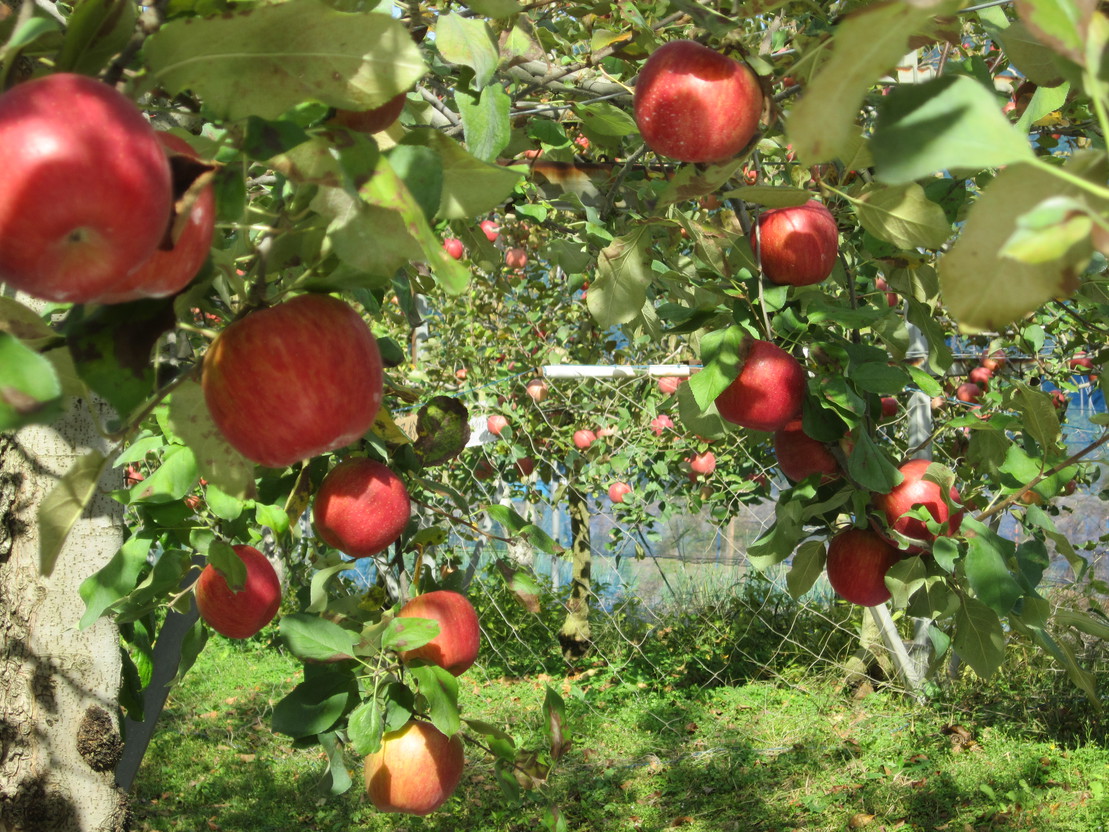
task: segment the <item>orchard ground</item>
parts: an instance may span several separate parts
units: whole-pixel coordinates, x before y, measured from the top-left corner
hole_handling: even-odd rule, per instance
[[[832,632],[828,620],[856,621],[859,611],[840,602],[800,605],[755,579],[637,633],[630,619],[614,612],[598,624],[598,656],[572,672],[554,670],[560,662],[539,622],[558,601],[546,592],[540,617],[512,607],[508,594],[479,593],[473,600],[488,621],[495,607],[519,625],[510,632],[487,631],[483,659],[461,680],[466,717],[486,720],[509,729],[521,747],[543,745],[539,722],[546,685],[566,700],[572,748],[543,791],[564,815],[570,830],[647,829],[734,830],[951,829],[1095,832],[1109,814],[1109,724],[1037,650],[1013,640],[1003,669],[988,686],[966,673],[933,689],[922,704],[881,683],[847,684],[836,660],[852,649],[847,635],[826,638],[824,664],[789,644],[790,634]],[[502,798],[486,754],[470,748],[460,790],[440,811],[422,820],[377,814],[358,788],[338,797],[324,797],[316,787],[327,760],[319,749],[299,750],[267,725],[274,705],[300,677],[300,663],[271,645],[277,634],[273,625],[253,640],[237,643],[217,637],[173,694],[138,780],[135,802],[136,828],[145,832],[208,829],[238,832],[290,830],[520,830],[537,828],[540,808],[514,806]],[[1102,643],[1086,656],[1103,692],[1109,692],[1109,654]],[[357,777],[359,760],[348,753],[347,765]],[[523,673],[504,675],[509,657]],[[719,632],[723,625],[732,636],[731,651]]]

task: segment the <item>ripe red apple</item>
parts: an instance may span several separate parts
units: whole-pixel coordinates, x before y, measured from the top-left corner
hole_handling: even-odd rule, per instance
[[[884,420],[892,419],[897,415],[899,408],[898,400],[894,397],[881,397],[881,418]]]
[[[384,104],[376,108],[363,111],[356,111],[341,109],[337,110],[333,119],[334,122],[353,130],[369,134],[380,132],[386,130],[396,122],[403,110],[406,100],[406,93],[400,93]]]
[[[1000,349],[987,356],[983,356],[980,360],[980,365],[995,373],[1006,363],[1006,354]]]
[[[1095,367],[1094,363],[1090,357],[1085,353],[1081,353],[1068,360],[1068,366],[1073,370],[1090,370]]]
[[[901,559],[901,552],[878,534],[870,530],[852,528],[837,534],[828,545],[827,572],[829,582],[834,590],[849,602],[869,607],[883,603],[892,597],[885,584],[884,577],[891,567]]]
[[[402,479],[381,462],[365,458],[352,458],[339,463],[324,478],[315,497],[313,508],[313,520],[318,536],[330,546],[355,558],[372,556],[384,550],[401,535],[411,516],[411,503],[407,489]]]
[[[98,298],[97,303],[110,304],[127,302],[145,298],[169,297],[182,289],[198,274],[210,251],[215,228],[216,206],[214,188],[210,185],[203,187],[193,203],[183,229],[171,249],[159,249],[144,263],[128,275],[127,279]],[[159,132],[157,137],[167,151],[199,161],[199,156],[186,141],[172,134]]]
[[[597,435],[591,430],[584,429],[576,431],[573,435],[573,444],[580,450],[586,450],[596,441]]]
[[[751,233],[751,245],[766,277],[772,282],[781,285],[806,286],[821,282],[829,276],[835,264],[838,253],[838,230],[835,219],[825,206],[813,199],[803,205],[769,210],[760,216]]]
[[[658,379],[658,389],[665,395],[675,395],[684,379],[674,376],[666,376]]]
[[[509,249],[505,252],[504,261],[507,268],[518,270],[523,269],[526,265],[528,261],[528,255],[526,249],[519,247],[514,247]]]
[[[1068,395],[1062,390],[1055,389],[1050,392],[1053,404],[1056,409],[1060,409],[1066,406],[1069,401]]]
[[[524,478],[530,477],[534,471],[535,465],[535,459],[529,456],[518,459],[515,464],[518,472]]]
[[[371,426],[383,399],[383,366],[377,343],[369,327],[352,307],[330,295],[306,294],[272,307],[253,312],[226,327],[208,349],[203,361],[202,386],[212,420],[229,443],[249,459],[265,466],[279,468],[339,448],[359,439]]]
[[[205,566],[195,584],[196,601],[200,616],[216,631],[229,638],[244,639],[254,635],[273,619],[279,609],[281,598],[281,587],[276,571],[265,556],[255,548],[247,545],[237,545],[232,548],[246,565],[246,579],[242,588],[237,592],[232,591],[225,577],[210,564]]]
[[[939,485],[923,477],[931,462],[925,459],[913,459],[898,468],[904,479],[888,493],[875,495],[872,502],[878,510],[883,513],[890,528],[907,537],[925,544],[934,540],[934,535],[929,531],[925,522],[910,516],[902,516],[916,505],[923,505],[937,523],[948,523],[947,535],[957,534],[964,513],[960,509],[952,515],[943,499]],[[955,506],[961,505],[960,495],[953,486],[947,494]],[[919,547],[912,547],[909,551],[917,551]]]
[[[792,421],[783,428],[774,433],[774,449],[779,466],[784,474],[791,480],[796,482],[801,481],[814,474],[822,474],[821,483],[829,482],[841,475],[840,467],[836,459],[824,444],[804,433],[800,419]]]
[[[650,430],[657,436],[662,436],[665,432],[674,428],[674,424],[671,418],[665,414],[660,414],[650,421]]]
[[[490,242],[494,242],[498,238],[500,231],[500,227],[494,220],[484,220],[478,225],[486,237]]]
[[[448,737],[429,723],[413,720],[398,730],[384,733],[380,749],[364,759],[364,775],[366,791],[371,801],[380,812],[427,815],[439,808],[450,798],[460,782],[465,760],[462,742],[459,736]]]
[[[463,367],[456,370],[454,374],[456,379],[460,381],[465,381],[468,376],[468,368]]]
[[[482,480],[488,480],[492,478],[496,472],[492,464],[487,459],[482,459],[474,468],[473,472],[475,479]]]
[[[460,239],[451,237],[444,240],[443,245],[444,250],[454,259],[459,260],[464,256],[465,250],[463,243]]]
[[[430,619],[439,623],[440,631],[428,644],[400,653],[400,658],[405,662],[421,659],[444,668],[454,675],[459,676],[472,666],[478,654],[480,638],[480,626],[476,612],[466,597],[456,592],[444,590],[437,590],[420,595],[408,601],[397,614],[398,618],[417,618]]]
[[[662,45],[651,54],[639,74],[634,91],[634,111],[636,123],[645,142],[656,153],[684,162],[719,162],[732,158],[749,144],[757,131],[763,108],[763,95],[758,78],[746,65],[690,40],[675,40]]]
[[[611,502],[616,503],[623,503],[626,495],[632,492],[632,488],[627,482],[618,481],[611,484],[608,490],[608,495]]]
[[[987,390],[991,381],[993,376],[993,372],[984,366],[972,368],[968,374],[968,381],[979,387],[981,392]]]
[[[508,420],[503,414],[491,414],[487,420],[487,427],[489,431],[495,435],[499,436],[504,428],[508,426]]]
[[[806,373],[801,364],[788,353],[770,342],[750,339],[742,348],[741,369],[737,377],[716,399],[716,406],[722,418],[735,424],[755,430],[770,432],[779,430],[799,416],[806,387]]]
[[[957,387],[955,394],[956,399],[970,404],[980,404],[983,390],[977,384],[970,382],[965,382]]]
[[[715,455],[711,452],[703,452],[686,459],[690,469],[691,475],[690,479],[695,481],[700,476],[708,477],[715,471],[716,465]]]
[[[4,172],[0,179],[0,281],[36,297],[56,302],[93,303],[127,282],[131,274],[151,258],[166,237],[172,213],[173,199],[170,165],[156,133],[132,101],[112,87],[87,76],[59,72],[18,84],[0,96],[0,147],[4,148]]]
[[[899,303],[899,296],[894,292],[890,291],[890,287],[888,283],[884,278],[879,276],[875,281],[875,285],[878,290],[884,292],[887,304],[891,308],[896,307]]]
[[[544,401],[547,397],[549,389],[547,382],[543,379],[532,379],[525,386],[526,391],[531,398],[537,403]]]

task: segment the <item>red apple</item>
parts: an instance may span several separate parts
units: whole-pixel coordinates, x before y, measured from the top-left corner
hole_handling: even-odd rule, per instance
[[[369,134],[380,132],[386,130],[396,122],[403,110],[406,100],[406,93],[401,92],[379,107],[363,111],[356,111],[341,109],[337,110],[333,119],[334,122],[350,129]]]
[[[779,466],[784,474],[792,481],[801,481],[814,474],[822,474],[821,483],[828,482],[840,476],[840,467],[836,459],[824,444],[803,433],[801,420],[794,420],[774,433],[774,449]]]
[[[456,370],[454,374],[456,379],[460,381],[465,381],[468,376],[468,368],[463,367]]]
[[[475,467],[473,472],[475,479],[482,480],[487,480],[492,479],[496,472],[492,464],[487,459],[482,459]]]
[[[451,237],[444,240],[443,244],[443,248],[452,259],[460,260],[464,256],[465,250],[463,243],[460,239]]]
[[[273,619],[279,609],[281,598],[281,587],[276,571],[265,556],[254,547],[236,544],[233,548],[246,567],[246,578],[243,586],[237,593],[230,588],[225,577],[210,564],[205,566],[195,584],[196,601],[200,616],[216,631],[229,638],[244,639],[254,635]]]
[[[780,430],[800,414],[807,381],[804,368],[788,353],[770,342],[751,339],[742,348],[741,369],[737,377],[716,399],[716,406],[722,418],[746,428],[769,432]]]
[[[515,464],[518,472],[524,478],[530,477],[534,471],[535,465],[535,460],[531,457],[524,457],[517,460]]]
[[[349,444],[360,438],[372,425],[383,399],[383,366],[377,343],[369,327],[352,307],[330,295],[306,294],[272,307],[253,312],[226,327],[208,349],[203,361],[202,384],[211,419],[229,443],[247,458],[265,466],[280,468]]]
[[[1061,409],[1068,403],[1069,399],[1068,395],[1062,390],[1055,389],[1050,392],[1053,404],[1056,409]]]
[[[576,431],[573,435],[573,444],[580,450],[586,450],[596,441],[597,435],[591,430],[584,429]]]
[[[484,220],[478,225],[486,237],[490,242],[494,242],[498,238],[500,231],[500,227],[495,221],[489,220]]]
[[[955,393],[956,400],[971,404],[980,404],[983,390],[976,384],[968,382],[959,385]]]
[[[663,433],[674,428],[674,424],[671,418],[665,414],[660,414],[650,421],[650,430],[657,436],[662,436]]]
[[[830,275],[838,256],[838,230],[835,219],[825,206],[813,199],[803,205],[774,209],[763,212],[751,233],[751,245],[766,277],[772,282],[781,285],[805,286],[821,282]]]
[[[1000,349],[987,356],[983,356],[980,360],[980,365],[995,373],[1006,363],[1006,354]]]
[[[658,389],[665,395],[675,395],[684,379],[674,376],[666,376],[658,379]]]
[[[528,261],[528,255],[526,249],[519,247],[509,248],[505,253],[504,260],[506,267],[511,269],[520,270],[524,268]]]
[[[537,403],[544,401],[547,397],[549,389],[547,382],[543,379],[532,379],[525,386],[526,391],[531,398]]]
[[[708,477],[715,471],[716,465],[715,455],[711,452],[703,452],[686,459],[690,469],[691,475],[691,480],[695,480],[701,476]]]
[[[881,418],[884,420],[892,419],[897,415],[899,408],[898,400],[894,397],[881,397]]]
[[[1071,369],[1080,371],[1093,369],[1095,366],[1091,358],[1086,353],[1081,353],[1068,360],[1068,365]]]
[[[503,430],[508,424],[507,418],[501,414],[491,414],[487,420],[487,429],[495,435],[499,436]]]
[[[875,281],[876,288],[880,291],[884,292],[887,304],[891,308],[896,307],[899,303],[899,298],[897,294],[891,291],[888,282],[883,278],[879,276]]]
[[[401,652],[400,657],[406,663],[418,659],[438,665],[458,677],[472,666],[478,654],[480,638],[480,627],[476,612],[466,597],[456,592],[444,590],[437,590],[420,595],[408,601],[397,614],[398,618],[415,618],[430,619],[439,623],[440,631],[432,640],[420,647]]]
[[[981,392],[987,390],[991,381],[993,376],[993,372],[984,366],[972,368],[968,374],[968,380],[979,387]]]
[[[892,597],[885,584],[884,578],[889,569],[901,559],[901,552],[875,532],[870,530],[852,528],[837,534],[828,545],[827,572],[829,582],[834,590],[849,602],[870,607],[883,603]]]
[[[634,111],[636,123],[645,142],[656,153],[684,162],[720,162],[732,158],[747,146],[756,134],[763,107],[763,95],[758,78],[746,65],[690,40],[675,40],[661,46],[652,53],[641,70],[634,89]]]
[[[925,522],[904,514],[917,505],[923,505],[937,523],[948,523],[947,535],[957,534],[964,513],[960,509],[952,515],[943,499],[940,485],[923,478],[931,462],[925,459],[913,459],[898,468],[904,479],[888,493],[873,496],[873,505],[884,514],[889,527],[904,536],[925,544],[934,540],[934,535],[929,531]],[[947,494],[955,506],[961,505],[960,495],[953,486]],[[919,550],[916,546],[909,551]]]
[[[108,304],[128,302],[144,298],[168,297],[180,291],[196,276],[209,254],[215,229],[216,206],[214,188],[209,185],[202,189],[193,203],[183,229],[171,249],[157,249],[152,257],[132,272],[126,280],[98,298],[97,302]],[[167,151],[196,160],[200,157],[185,140],[168,133],[158,133],[157,137]]]
[[[623,503],[626,495],[632,492],[632,488],[627,482],[618,481],[611,484],[608,490],[608,495],[611,502],[616,503]]]
[[[365,458],[352,458],[339,463],[324,478],[316,495],[313,507],[313,519],[318,536],[330,546],[355,558],[372,556],[384,550],[401,535],[411,516],[411,503],[407,489],[402,479],[381,462]]]
[[[166,238],[172,214],[173,198],[170,166],[157,134],[132,101],[110,86],[84,75],[57,73],[18,84],[0,96],[0,147],[4,148],[5,172],[0,178],[0,282],[44,300],[90,304],[127,283],[132,273],[149,260]]]
[[[459,736],[448,737],[429,723],[412,720],[399,730],[385,733],[378,751],[366,757],[364,763],[364,775],[366,790],[371,801],[380,812],[427,815],[439,808],[450,798],[460,782],[465,760],[462,742]]]

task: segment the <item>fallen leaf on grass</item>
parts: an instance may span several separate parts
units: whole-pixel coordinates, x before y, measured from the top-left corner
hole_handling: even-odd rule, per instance
[[[862,828],[868,825],[874,821],[876,816],[872,814],[856,813],[849,819],[848,826],[853,829]]]

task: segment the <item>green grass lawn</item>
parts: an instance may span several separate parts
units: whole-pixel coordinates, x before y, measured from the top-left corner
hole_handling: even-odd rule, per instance
[[[566,701],[574,745],[541,793],[515,806],[502,796],[489,761],[471,747],[467,772],[455,797],[439,812],[425,819],[379,814],[360,794],[358,759],[347,758],[357,785],[341,797],[324,797],[316,788],[326,760],[319,748],[299,750],[267,726],[272,707],[300,678],[299,664],[289,656],[255,643],[240,645],[216,637],[171,698],[136,785],[135,828],[147,832],[222,830],[229,832],[388,830],[489,830],[493,832],[538,829],[545,805],[559,806],[570,830],[845,830],[1045,830],[1101,832],[1109,827],[1109,752],[1102,737],[1057,731],[1058,715],[1037,712],[1051,702],[997,695],[1001,689],[976,682],[922,706],[883,690],[856,697],[840,692],[832,679],[786,671],[773,680],[704,689],[621,682],[612,673],[573,677],[491,678],[478,666],[461,678],[464,715],[504,725],[522,746],[541,744],[540,719],[545,686],[550,684]]]

